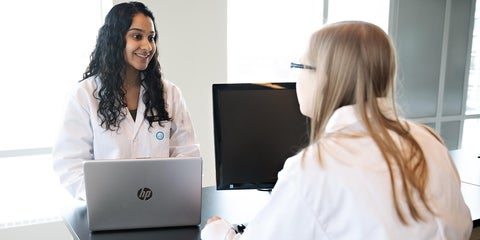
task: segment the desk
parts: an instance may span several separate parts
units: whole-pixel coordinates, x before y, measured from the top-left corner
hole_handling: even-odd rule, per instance
[[[131,240],[135,239],[158,240],[166,239],[185,240],[200,240],[200,232],[209,217],[216,215],[221,216],[233,223],[248,223],[267,202],[269,198],[269,193],[255,190],[227,190],[217,191],[214,186],[202,188],[202,210],[201,225],[192,227],[130,230],[99,232],[90,232],[88,225],[87,215],[85,203],[81,201],[76,201],[72,206],[68,206],[63,213],[64,220],[74,239],[81,240]],[[462,182],[461,187],[462,194],[466,203],[470,209],[474,227],[480,226],[480,159],[477,152],[464,150],[455,150],[450,152],[457,168]]]
[[[479,227],[480,225],[480,186],[478,186],[467,183],[462,182],[461,184],[461,188],[462,194],[467,205],[469,207],[474,227]]]
[[[63,213],[64,220],[74,239],[79,240],[131,240],[135,239],[154,240],[170,239],[181,240],[200,240],[200,231],[206,223],[207,219],[212,216],[217,215],[221,216],[233,223],[248,223],[264,205],[268,200],[269,194],[265,192],[261,192],[254,190],[232,190],[216,191],[215,187],[206,187],[202,189],[202,218],[200,226],[191,227],[152,229],[129,230],[100,232],[92,232],[88,229],[86,207],[84,202],[79,201],[75,202],[75,206],[70,206]],[[474,228],[480,226],[480,186],[476,186],[468,183],[462,183],[462,193],[466,202],[470,209],[472,216]]]
[[[65,208],[62,213],[64,220],[74,239],[79,240],[131,240],[135,239],[150,240],[173,240],[200,240],[200,231],[206,223],[209,218],[215,215],[221,216],[233,223],[248,223],[267,202],[269,198],[269,193],[255,190],[229,190],[217,191],[214,186],[202,188],[202,210],[201,223],[199,226],[187,227],[128,230],[114,231],[91,232],[88,227],[88,220],[85,202],[76,200],[70,205]]]
[[[458,170],[460,177],[463,182],[475,185],[480,187],[480,150],[466,149],[459,149],[450,151],[454,163]]]
[[[451,156],[454,163],[459,173],[460,178],[462,182],[461,189],[465,202],[469,206],[471,213],[473,221],[474,227],[480,226],[480,157],[480,150],[466,149],[459,149],[450,151]]]

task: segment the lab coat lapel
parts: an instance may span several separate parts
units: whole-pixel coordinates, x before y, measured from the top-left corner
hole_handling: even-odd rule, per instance
[[[143,100],[144,90],[143,85],[140,90],[140,94],[138,102],[136,119],[134,123],[133,137],[134,139],[137,135],[139,131],[139,130],[142,126],[142,124],[146,124],[144,122],[144,113],[146,108],[144,103]]]

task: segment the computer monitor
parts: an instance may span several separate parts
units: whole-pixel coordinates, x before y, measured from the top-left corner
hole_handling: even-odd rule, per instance
[[[248,189],[271,190],[277,181],[277,174],[281,170],[286,159],[294,155],[308,144],[308,129],[309,125],[308,118],[301,114],[296,96],[295,83],[288,83],[229,83],[212,85],[213,99],[214,134],[216,182],[217,190],[238,189]]]

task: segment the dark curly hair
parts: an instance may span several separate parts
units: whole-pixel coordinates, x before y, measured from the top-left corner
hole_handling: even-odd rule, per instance
[[[102,83],[95,90],[93,94],[95,98],[99,99],[99,105],[98,114],[101,121],[101,126],[108,130],[118,130],[121,121],[125,119],[126,115],[121,109],[126,107],[125,92],[122,88],[123,81],[122,76],[126,68],[124,53],[126,42],[125,36],[131,25],[135,15],[142,14],[149,17],[153,21],[154,27],[154,31],[157,32],[155,21],[153,14],[143,3],[137,2],[126,2],[114,6],[106,16],[104,25],[99,30],[96,45],[90,57],[90,62],[85,72],[84,72],[82,81],[92,76],[96,76]],[[165,102],[163,94],[164,90],[158,57],[158,50],[155,54],[145,70],[141,71],[143,78],[140,84],[146,89],[142,99],[146,107],[144,117],[148,120],[151,127],[154,122],[161,124],[161,121],[170,120],[169,114],[166,110]],[[156,34],[153,41],[157,42],[157,36]]]

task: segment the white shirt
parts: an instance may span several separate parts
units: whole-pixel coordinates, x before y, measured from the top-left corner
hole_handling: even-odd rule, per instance
[[[100,120],[97,113],[99,102],[92,94],[99,83],[95,78],[91,77],[81,82],[68,97],[65,115],[58,137],[52,152],[55,172],[59,175],[61,184],[75,197],[85,199],[85,193],[82,164],[83,160],[102,159],[135,158],[164,157],[191,156],[200,156],[199,146],[196,139],[191,119],[180,90],[171,82],[163,80],[167,111],[172,120],[162,122],[162,127],[156,121],[151,128],[144,116],[145,106],[142,100],[144,91],[144,87],[141,87],[135,122],[125,107],[126,118],[120,122],[120,128],[116,131],[105,130],[100,124]]]
[[[387,166],[378,148],[371,137],[364,136],[360,138],[342,137],[334,133],[357,133],[366,131],[355,111],[353,106],[346,106],[337,110],[330,119],[326,131],[328,135],[320,140],[320,149],[323,165],[319,164],[317,147],[310,147],[288,159],[278,176],[278,180],[272,192],[270,201],[247,226],[243,234],[235,234],[226,220],[214,222],[206,225],[202,232],[202,240],[236,239],[263,240],[273,239],[278,240],[296,239],[301,240],[342,239],[346,240],[359,239],[385,240],[390,239],[469,239],[473,227],[470,212],[463,199],[460,189],[461,183],[457,172],[449,156],[447,149],[424,128],[410,121],[411,133],[424,151],[429,170],[428,199],[436,215],[429,214],[426,210],[422,210],[427,222],[414,222],[408,212],[404,212],[410,224],[406,226],[401,223],[394,208],[389,175]],[[302,153],[306,153],[305,158],[302,162]],[[405,202],[401,206],[405,211]]]

